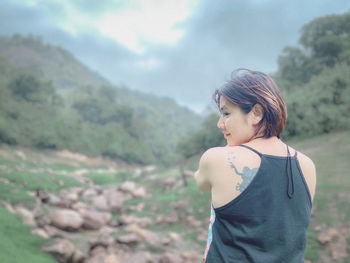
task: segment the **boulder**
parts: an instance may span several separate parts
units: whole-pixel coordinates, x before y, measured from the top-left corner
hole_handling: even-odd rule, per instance
[[[97,191],[96,190],[92,188],[90,188],[86,189],[82,194],[82,196],[84,199],[88,199],[88,200],[93,198],[94,197],[98,195]]]
[[[179,217],[176,215],[169,215],[167,216],[158,216],[156,220],[157,223],[162,224],[173,224],[179,222]]]
[[[31,234],[36,235],[42,237],[46,239],[50,237],[46,231],[44,229],[40,228],[35,228],[37,229],[32,229],[31,232]]]
[[[153,258],[149,252],[143,251],[137,251],[128,256],[124,257],[122,262],[125,263],[151,263],[155,262],[153,259]]]
[[[106,199],[104,195],[99,195],[92,198],[92,205],[97,209],[103,211],[109,211],[109,207]]]
[[[153,222],[152,221],[150,218],[145,218],[147,217],[140,218],[133,216],[121,215],[119,219],[119,223],[122,225],[126,225],[135,224],[139,225],[141,227],[145,227]]]
[[[16,214],[20,215],[21,218],[23,223],[32,226],[36,226],[36,222],[35,222],[33,213],[27,209],[23,207],[19,206],[18,206],[14,208]]]
[[[181,256],[173,254],[168,252],[169,253],[166,253],[162,255],[161,256],[158,261],[160,263],[183,263],[184,261]]]
[[[147,193],[144,187],[139,187],[133,191],[132,194],[134,197],[139,198],[143,198],[147,196]]]
[[[124,182],[121,186],[120,184],[119,189],[123,192],[128,192],[132,193],[135,189],[136,191],[136,186],[135,182],[129,181]]]
[[[69,230],[78,230],[82,225],[84,221],[80,214],[74,210],[66,209],[55,210],[51,215],[51,224],[56,227],[60,229]]]
[[[197,253],[199,252],[193,251],[186,251],[181,254],[181,256],[186,260],[184,261],[188,261],[192,262],[190,261],[198,262],[200,261],[201,255]]]
[[[72,257],[71,258],[71,262],[74,263],[83,263],[84,261],[87,257],[88,256],[81,251],[76,249],[73,253]]]
[[[137,243],[142,240],[141,239],[136,233],[132,233],[124,235],[123,235],[116,238],[117,242],[123,244],[128,244]]]
[[[153,232],[149,231],[150,230],[143,229],[137,225],[135,224],[131,224],[133,225],[129,225],[124,229],[126,230],[133,233],[137,234],[141,239],[151,244],[156,245],[160,243],[160,239],[158,235]]]
[[[50,238],[51,237],[62,238],[67,239],[69,237],[68,233],[53,226],[47,225],[46,224],[43,228]]]
[[[79,212],[79,213],[83,219],[83,227],[87,229],[99,229],[107,224],[112,220],[112,217],[111,213],[107,212],[102,212],[91,210],[83,210]]]
[[[192,216],[188,216],[186,219],[186,221],[190,226],[197,227],[201,225],[201,222],[198,220],[194,218],[196,217]]]
[[[120,211],[120,210],[123,206],[123,202],[128,199],[129,199],[128,196],[121,192],[116,190],[107,190],[109,191],[105,191],[104,196],[107,201],[107,204],[112,212],[115,212]]]
[[[55,239],[45,244],[40,248],[45,252],[47,252],[51,254],[60,262],[65,263],[70,261],[75,251],[75,247],[74,246],[69,240],[63,239]]]

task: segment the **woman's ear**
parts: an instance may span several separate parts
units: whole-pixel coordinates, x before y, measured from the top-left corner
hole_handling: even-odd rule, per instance
[[[261,105],[259,104],[255,104],[250,112],[250,118],[252,125],[256,125],[262,120],[264,113],[264,111]]]

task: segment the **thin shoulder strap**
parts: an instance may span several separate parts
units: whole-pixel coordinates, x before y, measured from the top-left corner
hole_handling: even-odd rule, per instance
[[[237,145],[245,148],[246,148],[254,152],[260,156],[261,158],[262,156],[262,154],[256,150],[251,147],[250,147],[246,145],[240,144],[242,145]]]
[[[290,199],[292,199],[294,195],[295,190],[294,189],[294,178],[293,173],[292,162],[290,153],[288,145],[287,146],[287,151],[288,153],[286,165],[287,186],[287,194]],[[296,157],[296,152],[295,155]]]

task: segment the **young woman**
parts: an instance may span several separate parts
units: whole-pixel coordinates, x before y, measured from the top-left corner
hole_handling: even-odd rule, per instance
[[[227,147],[217,147],[207,150],[201,157],[198,170],[194,175],[199,188],[203,191],[211,191],[212,200],[211,209],[211,215],[207,245],[204,257],[205,263],[241,263],[245,262],[264,263],[304,263],[304,252],[306,244],[306,231],[309,224],[313,197],[315,193],[316,179],[315,166],[310,158],[288,146],[280,139],[280,135],[285,127],[287,112],[283,98],[277,86],[269,76],[261,72],[244,69],[239,69],[233,72],[231,80],[227,81],[223,87],[215,91],[213,97],[219,108],[221,115],[217,125],[222,131],[227,141]]]

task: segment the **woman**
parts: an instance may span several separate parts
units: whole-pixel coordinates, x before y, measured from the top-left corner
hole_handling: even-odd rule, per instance
[[[216,90],[213,97],[221,113],[217,125],[222,131],[227,141],[227,147],[217,147],[207,150],[201,157],[198,170],[195,174],[196,181],[201,191],[211,191],[212,198],[211,213],[207,246],[204,261],[208,263],[234,262],[275,263],[303,263],[306,243],[306,231],[309,224],[313,197],[315,193],[316,179],[315,166],[310,158],[288,146],[280,140],[280,136],[285,126],[287,114],[283,98],[277,86],[269,76],[261,72],[244,69],[239,69],[233,72],[232,77],[221,89]]]

